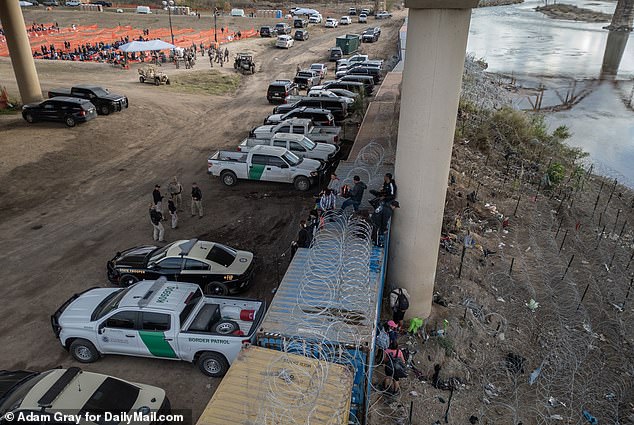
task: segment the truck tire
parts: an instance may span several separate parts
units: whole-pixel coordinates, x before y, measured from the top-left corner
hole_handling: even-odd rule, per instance
[[[237,182],[237,178],[234,172],[230,171],[223,171],[220,175],[221,180],[224,185],[231,187],[229,186],[234,186]]]
[[[213,296],[225,296],[229,294],[228,287],[224,283],[215,281],[206,284],[205,288],[205,294]]]
[[[303,176],[297,176],[294,181],[294,185],[295,189],[302,191],[306,191],[310,189],[310,181],[307,177]]]
[[[100,111],[102,115],[109,115],[111,111],[110,106],[108,105],[103,105],[100,107]]]
[[[226,359],[222,354],[211,352],[204,352],[198,359],[197,364],[199,368],[202,373],[208,376],[215,377],[223,377],[229,369],[229,364]]]
[[[71,344],[69,350],[71,354],[74,359],[81,363],[91,363],[96,361],[99,359],[100,355],[96,348],[90,341],[83,339],[79,338],[74,340]]]
[[[128,274],[123,274],[119,280],[119,284],[124,287],[126,287],[130,286],[139,281],[139,280],[136,276]]]
[[[213,332],[223,335],[229,335],[238,330],[241,330],[237,322],[230,320],[222,320],[213,326]]]
[[[154,79],[154,84],[157,86],[161,85],[160,84],[160,80],[158,77]]]
[[[141,77],[140,75],[139,80],[140,83],[144,83],[145,81],[144,77],[142,75]]]
[[[70,116],[67,116],[64,121],[66,125],[66,126],[70,127],[74,127],[76,125],[76,121],[75,121],[74,117]]]
[[[36,121],[31,113],[26,113],[24,116],[25,120],[29,123],[33,123]]]
[[[165,81],[166,85],[170,85],[171,84],[169,79],[166,79],[166,83]]]

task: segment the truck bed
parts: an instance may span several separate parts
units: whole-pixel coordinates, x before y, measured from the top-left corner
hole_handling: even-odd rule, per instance
[[[247,154],[239,152],[231,151],[218,151],[207,159],[211,161],[227,161],[232,162],[245,163],[247,159]]]
[[[58,88],[48,91],[48,96],[49,98],[59,96],[72,96],[71,93],[71,88]]]
[[[264,303],[258,301],[238,299],[225,299],[205,297],[205,301],[195,314],[195,318],[191,322],[183,331],[184,332],[217,335],[221,335],[214,331],[214,326],[223,321],[231,321],[237,324],[244,335],[248,335],[255,331],[259,319],[264,312],[260,311]],[[250,311],[254,311],[252,316],[253,320],[243,320],[240,316],[240,311]]]

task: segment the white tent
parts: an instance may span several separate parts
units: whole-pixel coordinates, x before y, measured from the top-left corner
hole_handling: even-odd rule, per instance
[[[309,15],[318,14],[319,12],[313,9],[307,8],[299,8],[295,10],[294,9],[293,14],[297,16],[305,15]]]
[[[133,41],[119,46],[119,50],[126,52],[153,51],[173,49],[177,47],[161,40],[152,40],[150,41]]]

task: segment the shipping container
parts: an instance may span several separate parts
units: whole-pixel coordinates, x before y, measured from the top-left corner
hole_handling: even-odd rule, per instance
[[[375,352],[375,337],[381,305],[386,262],[386,249],[372,246],[368,248],[370,253],[365,271],[370,278],[362,290],[357,291],[356,297],[360,295],[368,302],[365,311],[355,311],[351,305],[326,279],[320,284],[319,279],[307,286],[301,282],[309,268],[309,251],[314,248],[297,250],[266,314],[257,336],[257,344],[263,347],[298,353],[310,357],[325,358],[330,361],[350,366],[355,370],[350,409],[350,424],[365,424],[367,420],[367,405],[371,389],[371,383]],[[333,258],[341,254],[333,250]]]
[[[284,353],[255,346],[250,346],[242,350],[223,379],[198,421],[196,425],[263,425],[284,424],[347,425],[350,405],[350,393],[352,389],[353,375],[348,367],[292,354]]]
[[[355,34],[345,34],[347,35],[336,37],[336,46],[341,48],[344,55],[349,55],[354,53],[358,51],[360,43],[360,36]]]

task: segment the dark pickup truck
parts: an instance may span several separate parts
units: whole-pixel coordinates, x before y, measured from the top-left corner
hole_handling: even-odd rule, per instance
[[[68,89],[55,89],[48,92],[48,97],[50,98],[62,96],[79,98],[89,100],[96,108],[98,114],[107,115],[112,112],[119,111],[129,106],[128,98],[122,95],[110,93],[107,89],[98,86],[84,85],[78,85]]]

